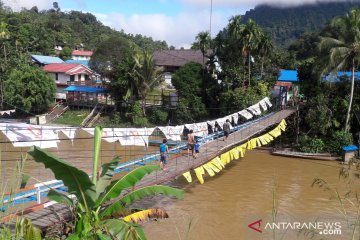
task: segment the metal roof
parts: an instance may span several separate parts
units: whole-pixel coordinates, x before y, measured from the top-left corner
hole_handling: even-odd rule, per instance
[[[341,148],[345,151],[354,151],[358,150],[358,147],[354,146],[356,145],[352,145],[350,146],[344,146]]]
[[[299,82],[297,75],[297,70],[281,70],[280,73],[280,77],[279,75],[278,81],[289,82]]]
[[[87,67],[89,67],[89,60],[75,60],[69,59],[71,60],[67,60],[64,62],[71,64],[81,64]]]
[[[73,50],[72,55],[75,56],[92,56],[93,54],[93,52],[91,51],[87,51]]]
[[[77,92],[94,93],[106,93],[110,91],[106,90],[108,89],[95,87],[85,86],[70,86],[66,88],[63,90],[70,92]]]
[[[64,73],[69,75],[73,75],[83,73],[92,73],[91,69],[81,64],[80,64],[60,63],[58,64],[50,64],[46,65],[43,67],[44,71],[48,72],[59,73]]]
[[[64,61],[58,57],[49,56],[35,55],[31,55],[32,59],[37,62],[41,64],[45,64],[60,63],[64,63]]]
[[[157,66],[170,66],[179,67],[184,65],[187,63],[191,62],[195,62],[201,64],[203,64],[203,55],[201,51],[199,50],[187,49],[185,50],[163,50],[155,51],[153,55],[153,58]],[[206,63],[207,59],[205,56],[205,61]]]

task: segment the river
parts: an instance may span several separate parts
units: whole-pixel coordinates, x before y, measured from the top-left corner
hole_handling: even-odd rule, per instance
[[[339,182],[339,172],[341,165],[335,162],[308,160],[274,156],[265,151],[255,150],[247,151],[244,158],[232,161],[222,172],[213,177],[205,177],[205,182],[202,186],[196,179],[189,185],[181,175],[173,184],[185,190],[185,199],[178,200],[161,197],[156,199],[155,203],[150,201],[146,203],[150,206],[163,207],[171,215],[169,219],[143,224],[149,240],[192,239],[196,240],[219,239],[312,239],[302,234],[298,234],[298,231],[276,231],[274,236],[272,231],[264,228],[274,214],[272,215],[274,199],[278,208],[276,221],[299,222],[311,222],[317,220],[332,222],[341,220],[342,236],[326,236],[330,239],[345,239],[346,227],[341,216],[338,211],[340,203],[335,199],[329,199],[331,194],[311,185],[315,178],[321,178],[344,192],[347,185]],[[77,166],[87,171],[91,169],[92,148],[93,142],[90,135],[83,132],[76,137],[80,138],[73,141],[61,141],[56,149],[50,149],[50,151]],[[143,147],[128,146],[124,147],[119,144],[102,142],[101,159],[106,162],[116,155],[122,156],[122,163],[141,155],[157,151],[158,147],[151,147],[145,151]],[[15,159],[19,159],[19,152],[26,153],[28,148],[21,149],[12,147],[10,143],[1,144],[2,158],[1,176],[3,183],[9,180],[15,163]],[[26,164],[25,170],[32,178],[30,182],[34,183],[40,180],[48,180],[53,179],[51,172],[44,169],[42,165],[29,160]],[[261,220],[262,234],[249,228],[248,224]],[[359,191],[359,186],[355,185],[355,189]]]
[[[213,177],[206,177],[203,186],[196,180],[190,184],[186,183],[182,176],[174,184],[185,189],[185,198],[182,200],[164,199],[158,202],[155,206],[164,207],[171,218],[155,222],[145,223],[145,232],[150,240],[191,239],[202,240],[215,239],[321,239],[319,238],[310,238],[309,231],[300,233],[296,230],[278,231],[273,236],[273,231],[264,231],[264,225],[272,218],[273,204],[275,198],[278,206],[277,222],[292,222],[297,221],[302,222],[319,221],[332,222],[341,221],[342,235],[327,235],[328,239],[350,239],[345,237],[348,233],[342,217],[338,212],[339,202],[335,199],[330,199],[330,193],[311,186],[315,178],[321,178],[338,188],[347,186],[339,181],[339,172],[341,165],[336,162],[308,160],[275,156],[263,151],[248,151],[243,159],[233,161],[222,173]],[[249,224],[261,219],[262,234],[249,228]],[[315,237],[322,237],[318,233]]]

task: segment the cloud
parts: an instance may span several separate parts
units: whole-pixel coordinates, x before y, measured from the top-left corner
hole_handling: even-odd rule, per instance
[[[274,6],[295,6],[307,4],[313,4],[321,2],[343,2],[348,0],[212,0],[213,6],[214,7],[227,7],[231,6],[240,7],[245,5],[249,6],[253,6],[261,4],[266,4]],[[211,0],[182,0],[180,1],[189,6],[210,6],[211,4]]]
[[[165,40],[169,45],[173,45],[178,48],[181,47],[189,48],[195,40],[195,36],[201,31],[205,31],[209,30],[209,12],[204,10],[199,12],[183,12],[174,16],[168,16],[164,14],[148,14],[142,15],[134,14],[128,17],[118,13],[104,14],[95,14],[104,24],[119,30],[124,30],[124,32],[134,34],[140,34],[151,37],[155,40]],[[219,13],[214,13],[213,18],[212,32],[216,33],[227,24],[227,18]]]
[[[29,9],[33,7],[33,6],[37,6],[39,10],[52,8],[53,4],[54,1],[52,0],[2,0],[5,5],[11,7],[13,10],[18,11],[22,9],[20,8],[25,8]]]

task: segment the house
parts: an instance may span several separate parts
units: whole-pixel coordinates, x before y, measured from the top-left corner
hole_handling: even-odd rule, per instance
[[[272,94],[277,100],[278,104],[285,105],[291,99],[297,96],[299,92],[299,88],[298,84],[299,82],[297,70],[281,70],[277,81],[273,89]]]
[[[59,63],[64,63],[64,61],[58,57],[49,56],[37,55],[31,55],[31,58],[33,62],[40,66],[44,66],[48,64]]]
[[[158,50],[153,53],[153,59],[157,67],[162,67],[163,69],[165,82],[171,85],[171,74],[187,63],[192,62],[198,63],[203,65],[207,62],[208,58],[207,57],[203,58],[203,53],[199,50],[189,49],[183,50]]]
[[[89,86],[97,85],[96,84],[95,80],[98,79],[98,75],[89,68],[85,66],[80,64],[58,63],[44,65],[43,70],[52,76],[57,86],[57,90],[56,99],[66,99],[66,91],[64,91],[65,87],[73,85],[82,86],[86,85]]]
[[[93,55],[93,52],[91,51],[85,51],[77,50],[73,50],[72,55],[72,59],[75,60],[90,60],[92,55]]]

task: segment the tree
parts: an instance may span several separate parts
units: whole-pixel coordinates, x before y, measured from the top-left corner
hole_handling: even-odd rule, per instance
[[[36,113],[42,113],[47,111],[50,104],[54,102],[56,88],[54,80],[43,71],[37,67],[32,66],[23,64],[12,70],[8,78],[5,83],[5,102],[10,105],[26,112]]]
[[[255,22],[251,19],[250,18],[247,24],[246,24],[241,33],[241,37],[240,41],[242,49],[241,51],[243,56],[245,57],[246,56],[248,60],[248,81],[250,87],[251,71],[252,52],[257,50],[258,49],[258,45],[260,41],[260,37],[261,33],[259,28]]]
[[[186,64],[176,71],[172,78],[172,83],[176,89],[178,93],[180,100],[180,105],[177,111],[177,120],[180,122],[193,121],[200,120],[207,116],[207,111],[202,99],[202,92],[203,78],[202,71],[203,69],[201,64],[191,62]]]
[[[208,31],[204,31],[206,32],[200,32],[196,37],[196,41],[197,42],[193,43],[192,49],[200,49],[202,53],[203,57],[203,65],[205,65],[205,54],[206,54],[208,49],[210,49],[211,39],[210,35]]]
[[[74,229],[69,239],[127,239],[132,240],[145,239],[145,234],[140,226],[131,222],[131,219],[136,219],[139,214],[148,218],[152,215],[158,218],[167,214],[155,209],[150,209],[143,211],[133,210],[125,207],[130,205],[134,202],[145,197],[159,194],[163,194],[179,198],[183,198],[183,191],[178,189],[166,186],[158,185],[144,187],[134,190],[135,185],[146,175],[152,172],[160,169],[158,165],[150,165],[137,168],[117,180],[112,179],[115,173],[116,168],[120,159],[116,157],[111,161],[102,165],[101,172],[98,172],[98,165],[102,132],[101,128],[95,127],[94,148],[93,173],[91,178],[83,171],[37,147],[33,147],[29,152],[36,162],[42,163],[54,173],[56,179],[61,180],[68,189],[69,193],[76,196],[76,200],[71,199],[66,195],[55,190],[50,190],[47,197],[52,200],[67,205],[76,210]],[[113,199],[117,200],[105,206],[104,205]],[[131,189],[132,191],[124,192]]]
[[[324,72],[351,69],[352,74],[351,81],[351,86],[349,103],[345,123],[345,131],[349,131],[350,127],[349,125],[354,93],[355,70],[359,63],[360,53],[360,13],[359,9],[353,9],[345,16],[334,19],[331,23],[332,28],[336,29],[336,34],[332,36],[321,37],[321,41],[319,45],[320,51],[326,56],[326,67],[324,68]]]
[[[138,96],[140,97],[142,106],[143,116],[146,116],[146,98],[151,90],[152,91],[159,83],[160,81],[161,68],[156,67],[154,62],[153,57],[149,52],[143,51],[142,54],[135,54],[134,59],[136,64],[133,71],[133,76]]]
[[[266,33],[262,32],[261,32],[258,45],[258,51],[261,61],[261,68],[260,73],[261,79],[262,79],[264,72],[264,64],[265,58],[269,56],[273,48],[272,40],[271,39]]]
[[[61,59],[66,60],[71,59],[72,54],[72,50],[68,47],[64,47],[61,51],[59,55]]]
[[[4,93],[4,74],[8,66],[7,65],[7,57],[6,46],[5,42],[9,39],[10,35],[10,33],[7,28],[9,26],[4,22],[0,22],[0,40],[1,46],[0,51],[3,50],[3,62],[1,63],[0,72],[0,87],[1,101],[0,105],[1,109],[3,109]],[[1,53],[0,55],[1,57]]]

